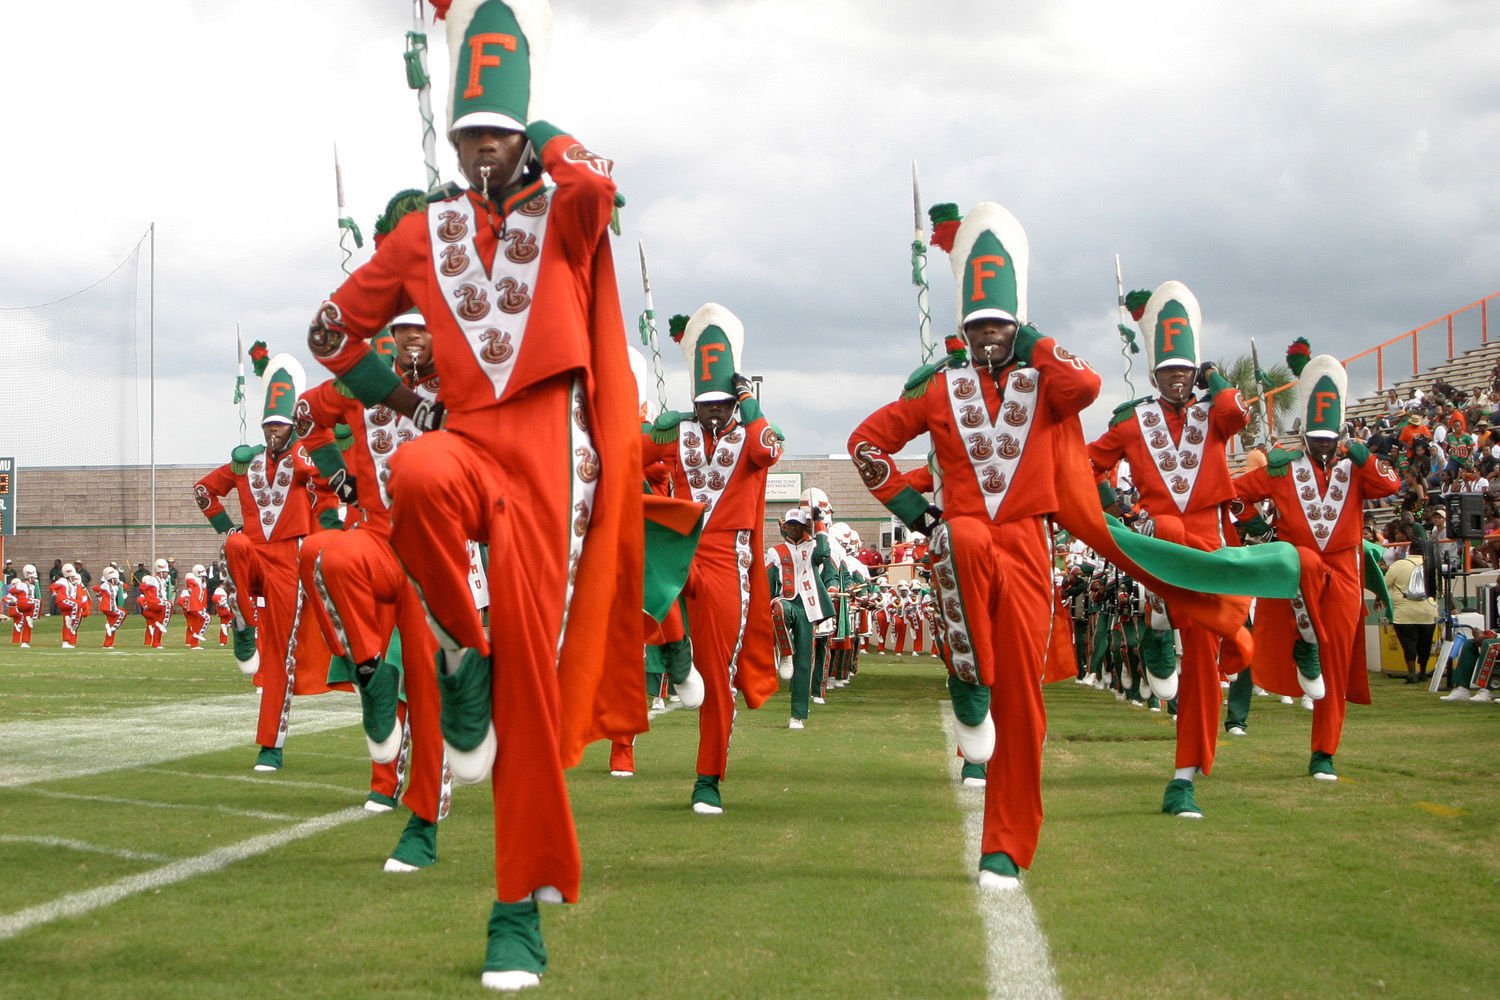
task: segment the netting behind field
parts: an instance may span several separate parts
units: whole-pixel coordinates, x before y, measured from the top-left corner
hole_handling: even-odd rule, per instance
[[[149,342],[140,264],[141,247],[138,243],[122,263],[95,284],[64,298],[38,306],[0,308],[0,455],[14,455],[22,469],[43,466],[116,466],[149,462],[148,405]]]

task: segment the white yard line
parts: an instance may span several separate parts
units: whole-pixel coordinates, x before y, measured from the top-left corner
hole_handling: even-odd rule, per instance
[[[264,774],[230,775],[187,771],[156,767],[139,768],[137,772],[217,782],[223,781],[258,784],[266,787],[321,790],[358,796],[363,801],[369,789],[321,782],[286,780],[279,777]],[[369,757],[353,758],[368,763]]]
[[[96,853],[129,860],[164,862],[171,860],[170,856],[151,852],[140,852],[92,844],[82,841],[66,838],[39,836],[13,835],[0,835],[0,843],[25,843],[88,853]]]
[[[54,799],[107,804],[152,809],[204,811],[276,822],[286,822],[296,820],[297,816],[289,814],[240,809],[219,805],[204,805],[189,803],[176,803],[97,795],[90,795],[27,787],[19,790],[25,794]]]
[[[205,753],[237,748],[252,751],[259,695],[250,693],[124,709],[99,715],[0,724],[0,788],[159,764]],[[358,725],[361,711],[356,697],[339,694],[294,699],[291,716],[291,736]],[[289,753],[296,754],[294,738]]]
[[[1050,958],[1048,946],[1024,889],[1009,891],[981,891],[976,884],[976,903],[985,928],[989,998],[995,1000],[1061,1000],[1062,996]],[[950,753],[949,770],[956,800],[964,817],[966,862],[977,872],[982,830],[984,791],[965,788],[961,780],[962,759]],[[940,713],[948,749],[957,745],[951,704],[943,702]]]
[[[68,894],[55,900],[0,917],[0,941],[12,938],[32,928],[64,918],[82,915],[140,893],[159,889],[191,878],[220,870],[235,862],[259,855],[339,826],[363,819],[370,815],[360,807],[352,807],[307,820],[278,831],[257,836],[205,854],[175,862],[92,889]]]

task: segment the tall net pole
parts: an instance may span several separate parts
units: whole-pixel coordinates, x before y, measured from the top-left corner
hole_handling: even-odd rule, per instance
[[[152,222],[149,231],[149,257],[148,326],[149,348],[149,452],[150,461],[151,562],[154,567],[157,556],[157,484],[155,423],[156,419],[155,366],[155,315],[154,302],[155,226]]]

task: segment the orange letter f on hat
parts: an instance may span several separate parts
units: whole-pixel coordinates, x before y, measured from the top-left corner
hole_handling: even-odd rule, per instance
[[[1000,255],[987,255],[975,256],[970,262],[972,279],[971,301],[981,301],[985,298],[984,283],[989,279],[998,276],[998,271],[987,268],[985,264],[993,264],[1000,269],[1006,266],[1006,259]]]
[[[482,96],[484,89],[481,79],[481,72],[486,67],[497,67],[501,65],[500,55],[486,54],[484,50],[487,45],[498,46],[510,52],[516,51],[517,39],[510,34],[492,33],[475,33],[467,39],[470,51],[470,62],[466,88],[461,96],[466,100]]]

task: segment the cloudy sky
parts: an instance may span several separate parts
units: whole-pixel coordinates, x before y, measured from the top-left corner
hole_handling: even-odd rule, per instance
[[[1182,279],[1202,301],[1210,356],[1243,354],[1251,337],[1274,359],[1296,335],[1343,357],[1500,289],[1496,170],[1500,160],[1500,8],[1477,0],[1326,2],[988,2],[860,3],[853,0],[555,0],[556,30],[546,84],[546,115],[614,161],[627,204],[616,252],[626,314],[642,308],[634,244],[645,240],[659,316],[716,300],[732,308],[747,325],[746,370],[765,376],[763,403],[795,454],[836,453],[860,418],[893,396],[919,359],[909,261],[912,159],[920,162],[923,203],[1000,201],[1020,219],[1031,237],[1031,321],[1099,368],[1106,388],[1084,423],[1096,432],[1127,393],[1115,324],[1114,254],[1122,255],[1127,289]],[[158,462],[219,462],[239,435],[232,389],[235,328],[304,357],[305,322],[340,277],[332,157],[338,144],[348,211],[367,233],[391,192],[423,182],[416,101],[401,67],[410,0],[307,4],[280,0],[147,0],[132,5],[78,0],[65,10],[29,3],[10,13],[0,124],[9,140],[0,173],[10,197],[0,255],[0,307],[32,306],[68,295],[107,274],[155,222]],[[25,383],[87,403],[91,376],[56,331]],[[57,436],[41,433],[0,447],[40,465],[80,461]],[[937,333],[954,322],[953,282],[945,257],[935,251],[929,268]],[[0,367],[0,427],[13,428],[23,391]],[[435,105],[446,116],[442,27],[431,31]],[[671,402],[686,403],[682,360],[671,355]],[[0,312],[9,354],[17,312]],[[1148,392],[1138,358],[1134,386]]]

